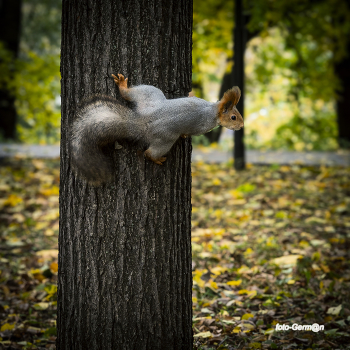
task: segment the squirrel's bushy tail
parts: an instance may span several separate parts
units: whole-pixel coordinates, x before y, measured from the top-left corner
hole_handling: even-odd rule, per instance
[[[103,183],[112,182],[114,177],[114,171],[112,159],[102,151],[105,146],[113,143],[118,139],[122,139],[126,126],[124,120],[130,120],[123,117],[133,113],[132,110],[121,105],[112,97],[97,95],[83,102],[77,113],[77,117],[72,125],[71,140],[71,165],[76,175],[85,179],[91,184],[96,186]]]

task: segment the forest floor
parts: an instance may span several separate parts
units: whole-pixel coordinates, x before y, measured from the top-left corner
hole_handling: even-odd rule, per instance
[[[350,168],[333,167],[289,166],[248,166],[247,170],[237,173],[230,164],[211,165],[197,162],[192,164],[193,178],[192,202],[193,312],[194,349],[208,350],[259,349],[350,349]],[[37,160],[19,160],[0,169],[0,349],[55,349],[56,317],[59,166],[58,160]],[[313,330],[275,330],[283,325],[314,325]],[[317,325],[325,328],[317,332]]]

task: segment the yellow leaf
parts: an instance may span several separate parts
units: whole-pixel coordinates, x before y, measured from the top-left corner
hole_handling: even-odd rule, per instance
[[[274,328],[270,328],[268,329],[263,333],[266,335],[274,333],[275,329]]]
[[[204,287],[205,285],[205,281],[200,278],[201,275],[196,274],[193,278],[193,281],[200,287]]]
[[[34,165],[37,170],[41,170],[45,168],[46,168],[46,164],[41,160],[37,159],[33,159],[35,160],[32,160],[32,164]]]
[[[242,281],[240,278],[239,280],[234,281],[236,280],[229,281],[228,280],[227,285],[233,286],[237,286],[241,285]]]
[[[249,291],[249,297],[250,299],[254,298],[257,294],[257,291],[255,290],[251,290],[253,291]]]
[[[335,316],[339,315],[340,312],[342,308],[342,305],[337,306],[339,307],[332,307],[328,309],[327,314],[331,315],[335,315]]]
[[[56,249],[48,249],[50,250],[45,250],[37,251],[36,254],[37,255],[43,258],[58,258],[58,250]]]
[[[299,246],[303,247],[301,248],[305,248],[309,247],[309,242],[308,242],[304,240],[303,240],[299,242]]]
[[[192,301],[193,303],[197,303],[198,301],[197,297],[192,297]]]
[[[46,222],[38,222],[35,224],[35,228],[38,230],[40,230],[47,227],[48,225],[48,223]]]
[[[213,268],[212,267],[211,272],[217,276],[224,272],[225,272],[229,269],[228,268],[220,266],[217,266]]]
[[[2,324],[0,331],[2,332],[7,330],[11,330],[15,327],[15,323],[12,324],[6,323],[3,325]]]
[[[7,206],[11,206],[13,207],[22,202],[23,202],[23,199],[20,197],[14,194],[12,194],[5,200],[4,205]]]
[[[40,190],[40,192],[39,193],[45,196],[54,196],[59,195],[59,187],[55,185],[54,185],[50,188]]]
[[[252,254],[254,252],[251,248],[247,248],[247,250],[243,253],[246,255]]]
[[[282,172],[290,172],[290,167],[288,166],[281,166],[279,170]]]
[[[243,193],[237,190],[231,190],[230,189],[229,194],[231,194],[233,198],[238,199],[242,199],[243,197]],[[245,202],[246,201],[243,201],[243,205]]]
[[[329,267],[325,265],[321,264],[320,266],[324,273],[329,273],[330,271]]]
[[[212,336],[211,332],[200,332],[202,333],[198,333],[194,335],[193,336],[193,337],[197,337],[206,338],[212,337]]]
[[[239,294],[249,294],[249,291],[245,289],[241,289],[243,290],[239,290],[238,293]]]
[[[58,263],[56,262],[52,262],[50,265],[50,269],[52,273],[57,273],[58,269]]]
[[[218,286],[216,282],[212,281],[211,280],[210,285],[211,287],[215,289],[218,289]]]
[[[242,316],[242,320],[247,320],[254,317],[254,315],[249,313],[247,313]]]
[[[45,230],[44,235],[47,236],[53,236],[54,235],[54,231],[51,229],[49,228]]]
[[[33,305],[33,306],[35,310],[46,310],[50,305],[50,303],[46,302],[42,302],[38,303]]]
[[[242,265],[237,271],[238,274],[246,273],[247,272],[251,270],[245,265]]]
[[[234,328],[232,332],[233,333],[240,333],[241,332],[241,328],[238,326]]]
[[[285,255],[287,256],[283,256],[270,260],[270,262],[275,264],[278,265],[295,265],[297,264],[297,260],[302,258],[304,256],[300,255]]]
[[[215,217],[219,219],[223,216],[224,212],[222,209],[216,209],[213,214],[214,214]]]
[[[214,180],[213,178],[212,184],[217,186],[221,184],[221,183],[220,179],[216,178]]]
[[[278,218],[282,219],[287,218],[287,213],[284,211],[278,211],[275,215],[276,218]]]
[[[317,251],[318,252],[314,252],[312,255],[312,260],[317,261],[319,261],[321,257],[321,254]]]
[[[49,285],[44,288],[44,289],[48,294],[52,296],[54,294],[57,292],[57,286],[55,285]]]
[[[45,278],[45,276],[44,275],[40,273],[35,273],[37,274],[33,274],[34,278],[39,281],[42,282]]]
[[[291,279],[286,283],[288,284],[292,285],[290,284],[295,284],[295,280],[293,279]]]

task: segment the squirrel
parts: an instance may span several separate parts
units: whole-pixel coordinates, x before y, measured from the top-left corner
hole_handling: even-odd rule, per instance
[[[114,143],[117,150],[123,147],[117,142],[120,140],[140,141],[148,147],[144,152],[145,157],[157,164],[161,165],[167,158],[163,156],[168,152],[179,137],[204,134],[219,125],[236,131],[243,127],[243,119],[236,107],[241,95],[240,87],[234,87],[228,90],[220,101],[212,103],[196,97],[186,97],[174,99],[167,99],[161,90],[153,86],[147,85],[140,85],[128,88],[127,83],[128,79],[121,74],[116,75],[111,74],[123,98],[131,103],[132,107],[125,107],[112,97],[101,95],[95,95],[83,102],[77,112],[77,117],[73,124],[70,138],[71,150],[71,164],[75,173],[91,184],[97,186],[114,180],[112,159],[103,153],[102,147]]]

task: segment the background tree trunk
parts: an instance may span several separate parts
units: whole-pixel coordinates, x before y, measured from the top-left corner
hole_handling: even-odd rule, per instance
[[[75,350],[144,349],[192,349],[192,324],[191,225],[191,141],[182,139],[174,145],[163,167],[144,159],[135,145],[124,142],[122,150],[106,149],[114,157],[116,177],[115,183],[96,188],[90,186],[73,175],[69,163],[69,132],[77,104],[84,98],[94,93],[103,93],[121,98],[110,74],[123,73],[132,85],[143,83],[157,86],[169,97],[187,96],[191,88],[192,2],[187,0],[144,0],[104,1],[63,0],[61,69],[62,83],[62,123],[60,213],[57,340],[57,349]]]
[[[232,73],[226,73],[223,77],[222,82],[220,89],[219,96],[219,101],[223,97],[224,93],[232,87],[231,82],[232,84],[232,76],[231,78]],[[222,126],[220,126],[216,128],[205,134],[204,134],[207,139],[208,139],[210,143],[217,142],[219,142],[222,130]]]
[[[234,56],[233,79],[232,86],[236,85],[240,87],[242,95],[238,104],[237,103],[237,108],[244,119],[244,56],[247,38],[247,31],[245,25],[245,17],[244,17],[242,0],[235,0],[235,9],[234,7],[235,15],[234,42]],[[244,136],[244,127],[238,131],[234,131],[234,166],[236,170],[243,170],[245,167],[245,159]]]
[[[350,41],[348,44],[348,56],[346,57],[340,62],[335,65],[335,71],[341,83],[341,88],[339,92],[339,97],[337,101],[337,111],[338,133],[338,140],[340,148],[350,148],[350,119],[349,115],[350,111]],[[350,0],[349,3],[350,8]]]
[[[4,43],[6,48],[12,53],[14,58],[17,58],[18,54],[20,37],[21,7],[21,0],[0,0],[0,41]],[[16,124],[17,116],[15,106],[14,104],[15,100],[10,91],[1,88],[0,93],[0,135],[6,139],[15,139],[16,135]]]

